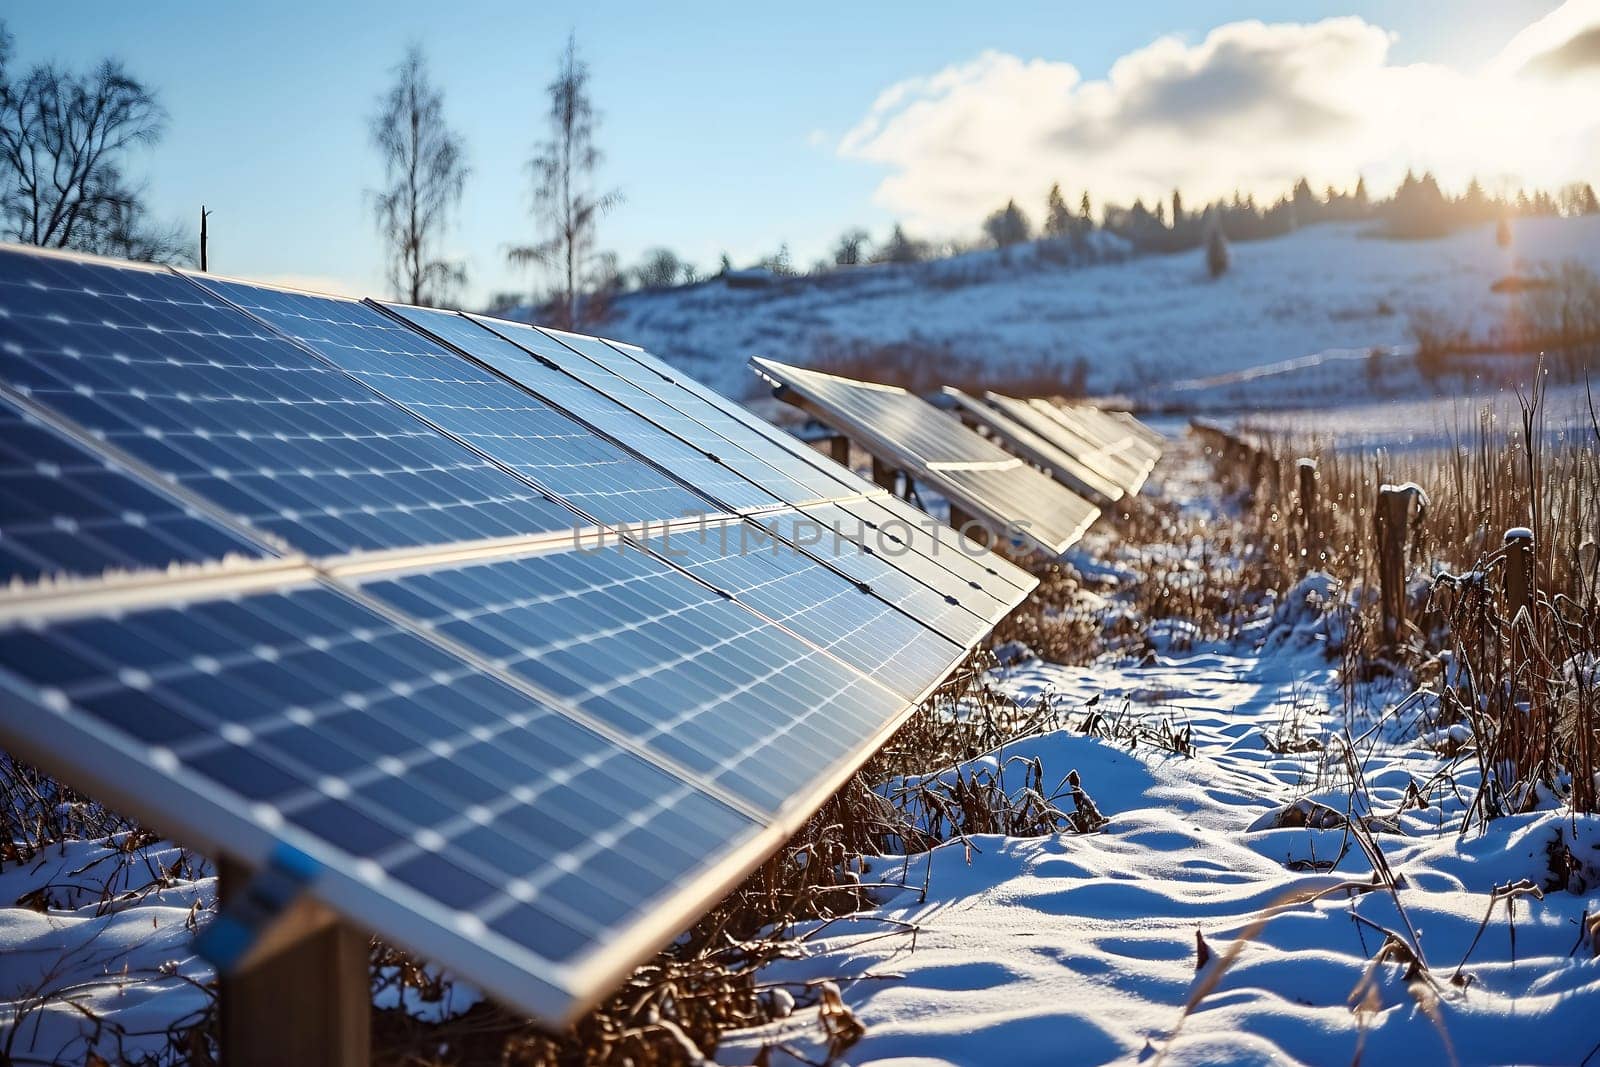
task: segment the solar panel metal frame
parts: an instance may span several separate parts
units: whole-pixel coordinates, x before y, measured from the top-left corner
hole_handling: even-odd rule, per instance
[[[1058,481],[1081,496],[1103,503],[1114,503],[1124,495],[1124,488],[1113,479],[1101,473],[1064,447],[1064,442],[1052,441],[993,406],[953,386],[944,386],[940,392],[957,405],[963,417],[972,419],[988,430],[1003,447],[1043,469]]]
[[[1065,421],[1055,406],[1047,401],[1036,399],[1020,399],[989,391],[983,398],[1005,415],[1070,452],[1120,486],[1128,496],[1136,493],[1142,479],[1137,462],[1130,458],[1118,444],[1108,444],[1100,434],[1091,432],[1079,423]]]
[[[1009,455],[965,426],[951,414],[943,412],[905,390],[792,367],[757,357],[749,362],[755,372],[803,401],[806,409],[884,461],[932,485],[956,505],[971,514],[988,517],[1002,536],[1020,524],[1020,536],[1049,556],[1057,556],[1079,540],[1100,513],[1098,508],[1013,455]],[[976,458],[968,460],[934,460],[921,455],[873,425],[838,410],[808,386],[812,376],[838,382],[846,389],[879,391],[922,406],[948,441],[956,442]],[[969,472],[1004,472],[1024,493],[1037,493],[1046,501],[1053,493],[1072,503],[1079,517],[1052,539],[1040,535],[1031,516],[1007,514],[992,501],[963,485],[962,477]]]

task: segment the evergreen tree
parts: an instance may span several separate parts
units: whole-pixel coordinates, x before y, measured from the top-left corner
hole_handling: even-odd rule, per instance
[[[1220,222],[1213,220],[1206,240],[1205,257],[1208,273],[1214,279],[1219,278],[1228,271],[1231,264],[1231,253]]]
[[[1092,220],[1091,203],[1089,194],[1086,189],[1080,198],[1079,211],[1079,218],[1086,227],[1092,227]]]
[[[908,236],[900,224],[896,223],[889,238],[872,257],[874,262],[905,264],[920,262],[927,257],[927,249],[924,243]]]
[[[1049,191],[1047,198],[1044,232],[1047,237],[1058,238],[1069,236],[1074,230],[1072,215],[1063,197],[1059,183],[1054,183]]]
[[[1032,225],[1013,199],[1002,208],[997,210],[986,219],[983,225],[984,233],[1000,248],[1006,248],[1029,240]]]
[[[1176,230],[1182,227],[1185,220],[1181,193],[1175,189],[1172,195],[1171,206],[1172,226]]]

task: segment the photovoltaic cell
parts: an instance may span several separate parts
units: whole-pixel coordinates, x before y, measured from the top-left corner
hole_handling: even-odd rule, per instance
[[[1146,446],[1129,431],[1112,423],[1099,421],[1098,417],[1086,418],[1087,409],[1065,408],[1043,399],[1023,401],[991,393],[987,398],[1020,419],[1030,418],[1041,433],[1052,434],[1059,440],[1076,447],[1086,460],[1104,471],[1131,493],[1141,487],[1159,452],[1155,450],[1147,456],[1141,453]]]
[[[772,507],[781,503],[775,495],[694,445],[566,372],[541,363],[522,348],[459,313],[386,304],[392,312],[470,356],[598,430],[629,447],[731,511],[740,512]]]
[[[971,586],[986,591],[993,599],[1014,605],[1037,586],[1039,580],[1026,570],[993,551],[975,552],[972,543],[951,527],[934,520],[908,502],[891,494],[868,499],[844,501],[839,506],[875,530],[886,529],[886,537],[903,541],[921,555],[946,567]],[[917,533],[906,536],[907,526]]]
[[[364,589],[505,669],[571,702],[604,723],[760,809],[775,814],[821,775],[873,737],[906,708],[906,700],[636,548],[614,547],[595,552],[561,552],[373,580]]]
[[[1001,537],[1021,537],[1054,556],[1078,540],[1099,513],[1096,507],[960,424],[954,417],[933,407],[906,391],[756,359],[751,364],[761,374],[806,399],[816,413],[876,455],[934,487],[961,508],[986,518]]]
[[[0,586],[55,577],[99,577],[111,571],[162,570],[173,564],[196,564],[231,557],[260,558],[262,549],[182,504],[0,397]]]
[[[925,621],[928,625],[968,649],[993,627],[977,609],[967,608],[955,594],[945,592],[910,575],[898,566],[898,555],[889,545],[881,546],[869,532],[861,529],[859,524],[827,510],[833,505],[815,505],[803,510],[792,510],[761,516],[758,521],[765,528],[786,541],[805,545],[805,550],[832,565],[847,576],[870,587],[874,595]],[[965,588],[961,592],[972,596],[973,591]]]
[[[354,301],[205,278],[196,280],[360,379],[373,390],[532,481],[590,517],[609,524],[665,519],[716,510],[702,497],[514,385],[447,350],[381,312]]]
[[[623,931],[697,873],[706,860],[757,831],[749,818],[336,591],[310,584],[237,599],[212,600],[56,623],[45,629],[0,627],[0,663],[61,719],[113,739],[129,757],[129,771],[157,775],[274,837],[288,835],[330,870],[352,873],[378,895],[393,894],[416,913],[412,932],[426,942],[429,921],[471,938],[476,950],[508,961],[534,983],[542,961],[569,962]]]
[[[693,395],[654,374],[604,341],[483,317],[473,317],[505,338],[549,360],[606,395],[627,406],[676,435],[717,456],[722,461],[791,505],[838,497],[853,490],[813,464],[806,462],[717,408],[695,401]]]
[[[945,676],[965,654],[965,648],[939,634],[841,574],[821,566],[795,548],[773,538],[752,520],[733,520],[651,538],[645,545],[714,586],[912,700]],[[825,525],[819,523],[803,533],[821,538],[831,536]]]
[[[214,504],[312,555],[507,536],[571,528],[572,514],[526,484],[435,431],[351,379],[171,272],[0,249],[0,380]]]

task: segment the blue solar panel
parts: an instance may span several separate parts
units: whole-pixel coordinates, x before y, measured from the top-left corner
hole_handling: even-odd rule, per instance
[[[111,571],[133,571],[220,560],[226,557],[262,557],[263,550],[167,495],[152,488],[121,467],[52,428],[0,396],[0,586],[50,577],[99,577]]]
[[[636,548],[615,547],[592,553],[569,551],[373,580],[365,590],[507,670],[582,708],[592,716],[754,806],[773,814],[891,723],[907,707],[907,700]]]
[[[573,515],[525,483],[443,436],[350,378],[172,273],[0,249],[0,380],[226,511],[314,555],[571,529]]]
[[[773,538],[752,519],[710,523],[649,539],[647,546],[718,589],[725,592],[912,700],[944,677],[966,653],[964,649],[836,571],[821,566],[799,550]],[[821,524],[799,532],[808,539],[832,536]]]
[[[211,600],[56,623],[45,630],[0,626],[0,662],[40,705],[119,744],[130,759],[129,778],[145,771],[180,782],[206,804],[219,806],[274,836],[290,835],[324,865],[357,876],[378,892],[410,889],[434,902],[417,916],[472,935],[484,952],[510,957],[520,967],[572,960],[614,937],[696,874],[706,859],[755,834],[755,822],[554,710],[334,591],[313,584],[236,599]]]
[[[603,523],[635,523],[719,511],[699,495],[516,386],[449,351],[379,311],[354,301],[197,277],[202,284],[346,370],[379,393]]]
[[[713,408],[702,405],[688,406],[683,399],[694,400],[686,393],[641,372],[636,364],[599,339],[543,331],[528,325],[472,316],[504,338],[552,362],[589,385],[687,441],[712,454],[790,505],[847,495],[855,490]]]
[[[592,427],[624,444],[733,512],[742,512],[772,507],[781,502],[771,492],[724,464],[693,438],[680,438],[616,399],[604,395],[571,374],[541,362],[527,352],[469,318],[453,312],[386,305],[397,315],[486,365]]]

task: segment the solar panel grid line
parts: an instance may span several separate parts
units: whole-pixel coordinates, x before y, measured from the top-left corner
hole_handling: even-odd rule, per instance
[[[748,551],[748,532],[755,524],[742,520],[678,539],[676,550],[665,539],[659,551],[682,568],[698,573],[703,566],[706,581],[768,620],[910,698],[924,686],[913,681],[926,675],[942,678],[967,651],[966,646],[943,636],[931,623],[874,594],[865,585],[774,545],[770,551]],[[738,526],[738,546],[730,545],[729,529]]]
[[[433,542],[570,526],[570,511],[446,439],[352,380],[170,270],[135,267],[85,257],[39,256],[14,248],[0,248],[0,302],[10,339],[0,346],[0,378],[226,510],[310,553]]]
[[[850,554],[854,573],[871,574],[875,568],[880,574],[896,573],[985,624],[992,626],[1001,610],[1002,600],[977,583],[965,580],[953,572],[949,561],[933,562],[914,552],[902,542],[893,541],[887,533],[868,534],[866,522],[839,502],[819,502],[797,510],[831,534],[833,556],[837,557],[847,542],[860,550]],[[858,579],[872,589],[885,584],[881,577],[863,577]],[[820,554],[826,546],[819,540],[814,548]],[[859,566],[870,560],[875,566]],[[799,540],[796,534],[790,534],[790,540]]]
[[[631,356],[600,339],[480,316],[471,316],[491,331],[527,350],[539,345],[554,345],[557,350],[577,356],[605,373],[602,378],[588,373],[584,379],[595,388],[615,397],[627,395],[637,404],[641,395],[651,402],[651,418],[677,433],[715,442],[719,458],[765,486],[791,506],[819,499],[830,499],[855,489],[835,474],[799,456],[718,406],[709,404],[681,385],[650,370]],[[584,370],[567,360],[555,359],[560,364],[583,374]]]
[[[0,379],[0,401],[66,439],[102,462],[122,471],[152,494],[166,498],[187,511],[202,515],[263,552],[284,556],[297,555],[296,551],[280,536],[258,528],[245,519],[215,504],[208,498],[187,488],[179,482],[132,455],[102,434],[98,434],[32,396],[18,391]]]
[[[696,582],[643,553],[630,549],[615,556],[583,560],[568,554],[369,582],[363,589],[371,596],[390,603],[418,625],[430,626],[453,647],[473,650],[476,662],[529,680],[539,691],[592,714],[583,721],[611,723],[651,750],[686,761],[694,781],[726,783],[768,813],[791,803],[791,791],[808,780],[799,770],[822,756],[831,761],[868,721],[874,724],[899,709],[905,697],[821,649]],[[751,779],[744,762],[787,737],[791,746],[783,772]]]
[[[1037,577],[994,551],[973,552],[960,532],[930,516],[892,494],[885,495],[867,500],[846,502],[842,506],[877,530],[883,529],[884,512],[890,522],[897,519],[906,526],[926,532],[934,547],[917,549],[918,554],[956,570],[972,584],[990,591],[991,595],[1014,604],[1040,584]],[[914,546],[919,539],[913,537],[910,543]],[[998,588],[995,583],[1005,586],[1005,591]]]
[[[1077,456],[996,408],[956,388],[947,386],[941,391],[959,406],[962,415],[985,427],[1013,452],[1047,470],[1052,476],[1080,495],[1112,503],[1122,497],[1123,491],[1120,485],[1090,468]]]
[[[568,964],[547,960],[511,942],[497,943],[497,952],[484,952],[481,931],[465,932],[433,915],[438,906],[430,896],[404,885],[389,884],[381,894],[323,846],[318,836],[289,825],[267,828],[245,814],[246,807],[217,804],[214,797],[176,777],[150,774],[133,783],[125,770],[144,755],[85,723],[73,731],[71,751],[65,751],[42,732],[11,739],[8,744],[18,756],[44,767],[68,761],[96,785],[96,796],[103,802],[208,852],[224,852],[255,868],[265,867],[285,844],[319,861],[310,892],[337,912],[430,960],[465,974],[498,999],[558,1024],[573,1024],[594,1001],[621,982],[644,957],[664,946],[703,913],[706,899],[717,899],[737,886],[804,823],[805,815],[765,826],[725,852],[693,881],[684,884],[671,896],[653,904],[629,930],[629,938],[609,941],[587,956]],[[36,693],[0,667],[0,691],[41,717],[62,715],[39,700]],[[827,795],[837,790],[853,772],[841,774]]]
[[[575,373],[572,362],[560,362],[494,329],[475,316],[388,303],[386,310],[487,370],[581,419],[600,402],[633,418],[628,432],[615,426],[616,411],[608,412],[616,432],[638,440],[644,428],[653,446],[646,453],[642,443],[634,450],[665,472],[691,484],[735,514],[748,514],[788,505],[769,486],[729,466],[716,439],[708,441],[704,435],[684,434],[684,423],[671,408],[663,419],[662,405],[647,394],[632,397],[598,389],[592,376]],[[533,360],[545,373],[536,378],[530,367],[509,367],[506,355],[485,350],[487,344],[506,346],[520,359]],[[704,464],[713,465],[714,473],[708,477]],[[681,450],[692,450],[693,458],[686,457]],[[471,333],[460,332],[462,323]],[[600,418],[591,413],[589,422]]]
[[[419,409],[419,404],[406,402],[392,390],[386,391],[381,380],[375,382],[373,374],[356,372],[318,345],[285,328],[284,324],[272,321],[261,310],[241,305],[229,292],[212,283],[212,277],[200,278],[180,273],[190,281],[223,300],[316,358],[335,368],[437,432],[565,507],[595,527],[625,517],[634,520],[668,517],[651,512],[614,514],[608,519],[594,513],[594,506],[586,506],[583,498],[574,499],[571,491],[565,491],[537,473],[538,468],[509,460],[504,451],[495,449],[487,437],[472,438],[461,432],[461,427],[445,425],[444,417]],[[378,316],[406,335],[423,336],[408,323],[393,318],[377,308],[352,300],[280,289],[276,291],[335,307],[343,303]],[[674,483],[681,494],[677,499],[678,504],[709,503],[687,486]],[[275,291],[273,287],[241,282],[230,282],[236,286],[245,286],[265,292]],[[525,389],[505,381],[503,389],[527,396]],[[514,449],[530,439],[519,436],[505,439]],[[597,465],[584,472],[585,477],[597,477],[602,469]],[[484,408],[460,408],[464,414],[482,413]],[[628,489],[606,491],[613,497],[628,494]],[[551,407],[550,412],[565,422],[566,415]],[[448,355],[460,358],[451,350]],[[442,348],[438,355],[448,354]],[[525,418],[533,412],[522,412]],[[496,376],[495,383],[504,382]]]

